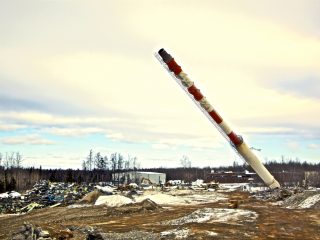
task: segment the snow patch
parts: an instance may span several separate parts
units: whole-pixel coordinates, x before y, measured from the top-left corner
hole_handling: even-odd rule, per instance
[[[94,205],[86,204],[75,204],[67,206],[67,208],[71,209],[74,208],[80,208],[91,207]]]
[[[255,221],[258,216],[259,215],[255,212],[249,210],[239,209],[214,208],[202,208],[204,209],[199,209],[195,211],[190,214],[180,218],[172,220],[165,221],[160,224],[171,225],[182,225],[188,223],[192,223],[215,222],[226,222],[230,223],[238,221],[252,222]]]
[[[183,198],[179,197],[177,197],[161,193],[157,193],[155,194],[139,196],[136,196],[135,199],[136,202],[140,202],[146,199],[149,199],[156,203],[160,205],[166,204],[175,205],[187,204],[187,203]]]
[[[317,195],[314,195],[310,197],[309,197],[302,202],[298,205],[298,208],[309,208],[316,204],[316,203],[320,201],[320,194],[315,194]]]
[[[120,195],[110,195],[106,196],[101,196],[96,200],[95,205],[106,205],[110,207],[118,207],[123,205],[132,203],[133,202],[130,198]]]
[[[207,203],[220,201],[221,200],[227,200],[227,199],[224,195],[216,193],[210,193],[206,194],[202,194],[202,195],[198,194],[182,195],[174,196],[170,194],[160,193],[145,193],[144,195],[140,196],[135,196],[135,200],[136,202],[140,202],[148,198],[153,201],[159,205],[179,205],[198,204]]]
[[[8,192],[0,194],[0,199],[7,198],[20,198],[21,196],[21,194],[17,192],[13,191],[9,192]]]
[[[190,233],[190,229],[185,228],[183,229],[175,229],[167,231],[164,231],[160,233],[161,237],[175,237],[177,239],[181,239],[186,238],[188,237]]]
[[[93,188],[95,188],[103,192],[108,193],[113,193],[114,189],[112,187],[108,186],[104,186],[104,187],[97,185]]]
[[[215,236],[218,236],[218,233],[211,231],[205,231],[208,236],[213,236],[211,237]]]

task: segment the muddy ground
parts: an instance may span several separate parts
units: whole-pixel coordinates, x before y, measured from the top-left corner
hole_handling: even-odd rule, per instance
[[[320,209],[288,209],[272,204],[271,202],[259,200],[250,197],[249,193],[239,192],[227,193],[229,200],[223,200],[213,203],[206,203],[197,205],[175,206],[163,206],[153,205],[149,203],[137,205],[133,204],[116,208],[111,208],[104,206],[96,206],[77,208],[58,207],[34,210],[24,215],[14,216],[0,216],[0,239],[10,239],[13,232],[20,227],[25,221],[49,231],[51,236],[57,239],[86,239],[88,235],[87,233],[95,229],[100,232],[106,233],[105,239],[143,239],[143,235],[147,239],[172,239],[183,237],[186,239],[320,239]],[[240,204],[238,209],[248,210],[258,213],[257,219],[250,221],[204,222],[200,223],[196,222],[187,223],[180,225],[167,225],[162,223],[185,216],[197,210],[204,208],[229,208],[230,203],[230,199],[237,199]],[[165,234],[173,231],[180,232],[187,232],[187,234]]]

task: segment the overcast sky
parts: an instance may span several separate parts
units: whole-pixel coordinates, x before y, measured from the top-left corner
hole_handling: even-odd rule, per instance
[[[179,166],[182,155],[187,155],[194,166],[216,166],[242,162],[228,144],[156,60],[153,53],[163,47],[174,56],[176,60],[197,84],[210,102],[237,133],[242,135],[249,145],[263,150],[257,154],[263,159],[280,159],[281,155],[317,163],[320,158],[320,0],[239,0],[210,1],[170,0],[157,1],[143,0],[138,1],[56,0],[0,0],[0,153],[19,151],[23,156],[25,166],[59,167],[81,168],[81,162],[91,149],[106,155],[117,152],[137,157],[143,167]]]

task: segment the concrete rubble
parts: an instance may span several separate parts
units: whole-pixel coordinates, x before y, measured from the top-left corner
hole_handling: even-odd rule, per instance
[[[41,227],[36,227],[33,225],[29,223],[25,223],[14,233],[13,234],[11,239],[14,240],[22,240],[26,239],[31,240],[53,240],[53,238],[51,238],[49,232],[41,229]]]
[[[273,205],[276,205],[291,209],[320,209],[320,189],[303,189],[305,188],[293,187],[295,188],[278,189],[262,191],[252,193],[252,196],[259,199],[269,201],[273,201]]]
[[[320,209],[320,191],[303,191],[305,192],[298,193],[289,197],[283,201],[282,206],[287,208],[294,209],[307,209],[305,208],[314,209]]]

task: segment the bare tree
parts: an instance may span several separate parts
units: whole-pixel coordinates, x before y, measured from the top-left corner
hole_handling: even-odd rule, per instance
[[[10,163],[8,153],[6,152],[4,161],[4,165],[3,163],[5,169],[8,169],[10,167]]]
[[[16,152],[15,159],[15,167],[20,168],[22,167],[22,160],[23,162],[22,155],[18,152]]]
[[[104,159],[105,165],[105,169],[108,170],[109,170],[109,167],[110,163],[107,156],[105,156]]]
[[[122,170],[123,169],[123,165],[124,161],[123,156],[119,153],[118,152],[117,162],[118,170]]]
[[[117,153],[112,153],[110,159],[111,163],[111,167],[113,179],[111,180],[115,181],[115,172],[117,165]]]
[[[92,149],[91,149],[87,158],[87,169],[91,171],[93,166],[93,153]]]
[[[138,158],[136,157],[134,157],[132,163],[133,170],[136,170],[140,168],[140,163],[139,165]]]
[[[130,169],[131,162],[131,158],[129,154],[128,155],[127,161],[126,159],[124,162],[124,169]]]
[[[99,163],[101,156],[100,152],[97,152],[95,156],[94,157],[94,163],[93,166],[94,164],[94,169],[99,169]]]
[[[85,160],[83,160],[82,165],[82,170],[87,170],[87,164]]]
[[[184,154],[180,160],[180,162],[183,168],[191,168],[191,162],[187,156],[185,155]]]

